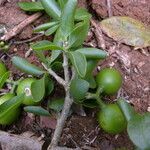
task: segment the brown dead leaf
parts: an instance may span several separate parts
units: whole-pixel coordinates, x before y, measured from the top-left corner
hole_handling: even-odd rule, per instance
[[[118,42],[127,44],[132,46],[141,48],[150,46],[150,31],[149,27],[147,27],[142,23],[139,21],[129,17],[123,16],[114,16],[116,17],[111,17],[100,22],[100,25],[102,29],[108,36],[112,38]]]

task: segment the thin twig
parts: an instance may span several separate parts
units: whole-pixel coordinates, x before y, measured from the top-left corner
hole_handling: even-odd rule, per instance
[[[63,54],[63,64],[64,72],[65,80],[67,83],[68,85],[69,83],[69,79],[70,81],[69,74],[69,69],[68,62],[68,58],[65,53],[64,51]]]
[[[49,74],[53,76],[59,84],[63,85],[64,88],[66,85],[66,84],[65,80],[56,74],[51,68],[47,68],[47,66],[43,63],[42,62],[43,67],[49,72]]]
[[[113,16],[112,9],[112,0],[107,0],[107,4],[108,16],[111,17]]]
[[[101,29],[101,27],[97,25],[97,24],[92,18],[91,21],[92,26],[94,26],[95,30],[95,34],[98,42],[98,46],[102,48],[103,49],[105,49],[106,48],[105,41],[104,41]]]
[[[30,42],[38,38],[43,36],[45,34],[41,33],[43,34],[39,34],[35,36],[32,38],[26,40],[18,41],[13,42],[13,44],[21,44]]]
[[[16,26],[11,30],[5,34],[5,35],[1,37],[1,40],[7,41],[8,40],[20,33],[24,28],[25,27],[33,22],[37,19],[42,15],[42,13],[38,13],[40,12],[36,13],[32,15]]]
[[[63,128],[65,124],[65,122],[67,119],[68,115],[70,111],[71,105],[72,107],[73,100],[70,94],[70,88],[69,84],[70,80],[69,76],[69,72],[68,59],[65,53],[63,53],[63,62],[64,72],[66,85],[64,87],[66,93],[64,106],[61,114],[60,118],[58,118],[56,127],[51,143],[49,147],[48,146],[48,150],[54,150],[58,144]]]

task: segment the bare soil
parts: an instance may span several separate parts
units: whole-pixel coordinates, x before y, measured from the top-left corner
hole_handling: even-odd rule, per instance
[[[149,58],[150,47],[143,49],[146,54],[143,54],[141,50],[134,50],[134,48],[123,44],[117,43],[112,39],[103,34],[104,39],[106,44],[106,49],[110,55],[107,59],[99,63],[98,67],[94,70],[94,75],[102,68],[108,66],[112,66],[116,68],[121,72],[124,79],[123,87],[118,94],[124,97],[132,103],[136,110],[142,113],[148,111],[150,108],[150,56]],[[117,135],[111,135],[107,134],[100,129],[96,120],[96,114],[97,110],[93,110],[85,109],[86,116],[82,116],[78,114],[73,114],[73,116],[69,117],[65,127],[61,138],[60,145],[66,146],[72,148],[79,147],[83,149],[98,150],[112,150],[120,148],[125,148],[129,150],[133,150],[133,146],[128,137],[126,133],[121,134]],[[36,117],[25,113],[23,113],[18,122],[13,125],[5,127],[1,127],[2,130],[13,133],[20,134],[26,131],[31,131],[35,134],[39,136],[43,135],[43,140],[47,141],[51,137],[56,125],[56,121],[55,117],[48,119]],[[7,66],[12,72],[12,76],[15,80],[21,77],[25,77],[26,75],[15,69],[12,65],[10,60],[12,56],[17,55],[24,57],[26,53],[29,49],[29,42],[23,42],[20,44],[14,44],[18,41],[31,39],[36,36],[33,32],[33,27],[47,21],[48,17],[43,15],[43,16],[32,24],[27,27],[18,35],[9,41],[9,44],[11,44],[9,51],[6,53],[0,51],[0,58],[4,61]],[[123,16],[129,16],[139,20],[149,26],[150,24],[150,0],[113,0],[111,4],[112,6],[112,13],[115,17],[116,15]],[[30,14],[23,11],[17,6],[17,2],[22,0],[12,0],[9,2],[4,2],[0,7],[0,24],[4,25],[8,31],[28,17]],[[92,14],[95,20],[98,22],[103,19],[108,17],[108,13],[106,0],[79,0],[79,5],[88,9]],[[98,43],[96,37],[91,31],[85,43],[85,44],[94,46],[98,48]],[[33,53],[26,58],[31,62],[37,65],[40,65],[39,61]],[[63,90],[59,88],[53,93],[52,97],[56,97],[63,94]],[[118,96],[116,96],[107,98],[109,103]],[[41,37],[36,40],[44,39],[47,37]],[[42,103],[45,105],[46,101]]]

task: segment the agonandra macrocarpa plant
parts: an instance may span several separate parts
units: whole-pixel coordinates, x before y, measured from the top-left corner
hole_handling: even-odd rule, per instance
[[[92,72],[99,60],[105,59],[108,55],[105,51],[95,48],[84,48],[82,45],[88,33],[91,15],[86,10],[81,8],[77,8],[77,0],[43,0],[36,2],[22,2],[18,4],[23,10],[30,11],[41,11],[45,10],[48,15],[52,17],[51,22],[43,24],[35,28],[34,32],[43,32],[47,36],[53,34],[54,36],[53,42],[46,40],[41,41],[31,44],[31,47],[40,60],[44,69],[36,66],[30,63],[23,58],[16,56],[12,57],[12,62],[16,67],[24,72],[39,78],[40,79],[26,79],[21,82],[19,81],[11,81],[7,79],[9,76],[8,72],[3,71],[0,80],[0,87],[3,87],[4,81],[9,82],[14,85],[12,89],[12,93],[19,95],[14,98],[11,94],[12,99],[6,97],[0,98],[4,101],[8,101],[1,105],[0,106],[0,123],[6,124],[10,118],[9,115],[20,107],[20,104],[27,105],[24,110],[35,114],[49,116],[49,112],[41,107],[31,105],[39,105],[43,98],[51,93],[54,87],[52,79],[50,77],[54,78],[60,85],[64,87],[65,94],[63,108],[59,117],[58,118],[56,128],[50,145],[47,149],[57,149],[58,144],[63,128],[71,107],[73,103],[84,104],[82,105],[92,107],[98,106],[101,110],[98,115],[98,120],[101,127],[108,133],[117,134],[127,129],[130,138],[137,147],[146,149],[150,147],[145,141],[149,141],[149,136],[145,136],[149,129],[146,128],[147,121],[150,123],[150,118],[149,114],[141,115],[135,113],[129,104],[128,104],[121,98],[117,100],[117,103],[111,104],[105,104],[101,99],[103,98],[103,94],[110,95],[117,93],[122,83],[122,79],[120,74],[117,70],[110,68],[106,68],[99,72],[95,79],[92,74]],[[64,73],[63,77],[60,76],[55,72],[62,67]],[[52,52],[47,56],[44,55],[44,51],[50,51]],[[141,144],[136,138],[136,136],[140,136],[140,140],[144,139]],[[145,130],[139,130],[140,126],[145,126]],[[63,103],[59,101],[58,105]],[[15,91],[16,86],[18,86],[17,90]],[[28,83],[28,87],[24,86]],[[50,109],[53,106],[49,106]],[[10,120],[10,123],[14,120]],[[137,126],[133,125],[137,124]]]
[[[103,59],[106,58],[107,54],[106,52],[95,48],[83,48],[82,45],[87,35],[89,29],[90,19],[91,15],[83,8],[77,9],[77,0],[60,1],[59,0],[57,4],[55,1],[41,0],[41,3],[37,2],[38,5],[40,9],[44,8],[48,15],[49,15],[53,18],[51,22],[39,26],[35,28],[35,32],[45,31],[45,35],[50,35],[53,33],[55,33],[53,42],[48,41],[46,40],[35,43],[30,46],[35,52],[42,62],[42,64],[46,71],[48,73],[54,78],[55,78],[58,83],[64,87],[65,93],[65,100],[63,109],[59,118],[58,119],[56,129],[50,145],[51,149],[56,147],[58,143],[60,135],[69,112],[72,104],[74,100],[71,94],[71,87],[76,86],[76,82],[81,82],[78,86],[81,90],[81,95],[79,92],[78,95],[79,97],[83,95],[88,91],[89,87],[95,86],[94,79],[92,75],[92,71],[96,65],[99,59]],[[15,55],[12,59],[13,64],[22,70],[29,73],[34,74],[34,69],[25,63],[26,61],[21,58]],[[60,77],[53,71],[51,67],[58,59],[63,61],[62,65],[64,72],[64,78]],[[35,3],[19,3],[20,7],[26,10],[30,7],[30,8],[34,9]],[[51,50],[51,55],[45,59],[44,53],[43,55],[43,50]],[[92,68],[88,73],[87,67],[91,64],[90,60],[93,60]],[[71,86],[71,81],[74,81],[73,85]]]

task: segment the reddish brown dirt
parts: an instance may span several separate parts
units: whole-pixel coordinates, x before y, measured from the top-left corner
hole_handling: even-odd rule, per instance
[[[123,44],[120,44],[118,47],[116,42],[104,35],[103,34],[106,45],[107,51],[111,54],[106,60],[99,64],[100,67],[113,66],[119,70],[122,74],[124,81],[122,89],[120,94],[128,99],[134,106],[139,112],[146,112],[150,106],[150,61],[149,56],[142,54],[140,50],[133,50],[133,48]],[[86,110],[87,116],[83,117],[74,115],[70,118],[68,120],[64,129],[62,137],[59,145],[65,145],[68,147],[82,147],[82,149],[109,150],[113,150],[119,148],[125,148],[129,150],[133,150],[133,146],[128,138],[126,133],[121,134],[116,136],[106,134],[99,128],[97,123],[95,119],[96,115],[95,110]],[[150,25],[150,0],[113,0],[112,9],[113,15],[118,15],[122,16],[126,15],[132,17],[141,21],[147,25]],[[34,118],[25,114],[21,115],[21,119],[15,124],[8,127],[1,127],[1,129],[11,132],[15,133],[19,133],[24,132],[29,130],[39,135],[40,136],[44,134],[45,138],[46,139],[51,136],[52,130],[55,126],[55,122],[53,119],[53,126],[44,126],[44,123],[41,123],[39,117]],[[4,5],[0,7],[0,24],[4,24],[9,31],[11,29],[29,16],[28,15],[17,7],[17,2],[22,0],[12,0],[12,1],[4,3]],[[16,79],[20,78],[22,76],[26,76],[17,70],[13,67],[10,60],[13,55],[17,55],[25,57],[25,54],[29,48],[29,43],[23,43],[18,45],[12,44],[8,53],[4,53],[0,51],[0,56],[6,64],[8,68],[12,71],[13,78]],[[106,2],[105,0],[79,0],[79,6],[87,7],[97,21],[99,21],[103,18],[107,18],[108,14]],[[47,16],[43,16],[35,22],[24,29],[22,33],[13,38],[10,42],[18,41],[31,38],[35,36],[32,32],[34,26],[38,26],[37,25],[47,21]],[[98,48],[97,39],[92,32],[86,41],[86,44],[92,44]],[[29,61],[38,65],[40,65],[39,62],[32,52],[28,59]],[[54,91],[53,95],[56,96],[60,95],[60,90],[63,94],[62,89]],[[149,55],[150,48],[146,48],[145,50]],[[49,122],[49,120],[41,119],[42,121]],[[97,74],[97,68],[94,73]],[[38,38],[39,40],[46,37]],[[112,101],[112,98],[108,99]],[[115,96],[113,99],[117,97]]]

